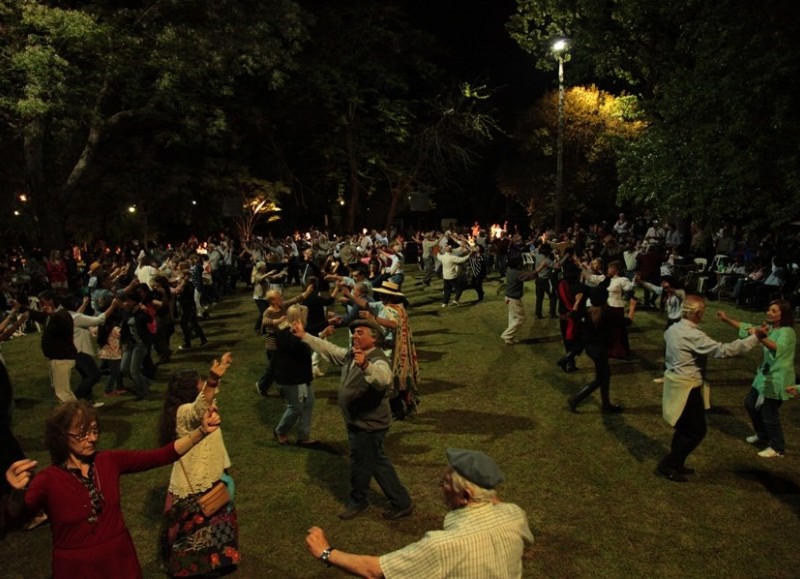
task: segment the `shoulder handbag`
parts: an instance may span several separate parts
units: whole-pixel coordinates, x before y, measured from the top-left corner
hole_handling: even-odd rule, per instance
[[[230,495],[224,482],[220,480],[214,483],[211,488],[195,499],[204,516],[208,518],[215,514],[230,502]],[[182,462],[182,459],[179,459],[180,465],[186,478],[190,485],[188,474]]]

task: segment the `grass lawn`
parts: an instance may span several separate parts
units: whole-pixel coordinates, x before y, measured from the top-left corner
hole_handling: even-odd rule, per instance
[[[534,320],[532,283],[524,298],[529,317],[518,345],[507,347],[498,336],[506,326],[506,310],[497,280],[486,283],[486,301],[473,305],[474,291],[465,292],[461,308],[440,308],[438,284],[424,290],[415,272],[405,282],[423,379],[420,414],[391,426],[387,450],[418,508],[412,517],[392,523],[379,517],[386,501],[375,485],[371,508],[356,520],[344,522],[337,518],[348,490],[346,432],[335,400],[339,371],[331,366],[314,384],[317,399],[312,435],[328,444],[326,451],[277,446],[270,434],[285,406],[272,389],[267,399],[257,397],[253,386],[264,360],[262,339],[252,334],[256,308],[245,291],[219,304],[203,325],[210,341],[209,348],[175,353],[172,363],[160,369],[151,400],[137,403],[129,397],[112,399],[100,410],[103,448],[144,448],[156,446],[160,400],[170,371],[187,367],[206,371],[212,358],[230,349],[236,357],[219,394],[226,443],[234,465],[242,558],[239,577],[330,577],[339,574],[311,558],[303,544],[307,527],[321,525],[335,547],[361,553],[380,554],[400,547],[441,526],[445,512],[438,485],[448,447],[481,449],[496,459],[507,476],[500,496],[525,508],[536,540],[525,556],[525,577],[798,577],[800,558],[797,542],[800,510],[800,403],[790,401],[781,409],[788,449],[786,459],[761,460],[743,439],[752,432],[742,403],[761,355],[757,350],[742,358],[709,362],[713,409],[708,414],[709,435],[688,461],[697,471],[688,484],[676,484],[654,475],[655,464],[667,451],[673,430],[661,419],[661,386],[651,382],[661,369],[663,317],[655,312],[638,312],[629,336],[639,363],[612,362],[612,399],[626,406],[623,415],[602,416],[597,394],[574,414],[567,411],[566,398],[592,377],[590,360],[580,357],[578,373],[564,375],[554,363],[562,351],[557,320]],[[45,465],[49,459],[42,443],[43,420],[54,402],[38,335],[29,335],[3,345],[16,396],[15,429],[27,453]],[[156,555],[160,514],[170,470],[166,468],[123,478],[124,512],[146,577],[162,577]],[[0,544],[0,578],[47,578],[50,567],[50,535],[47,527],[27,533],[11,533]],[[716,320],[715,311],[732,305],[710,302],[703,327],[715,339],[731,341],[736,332]],[[761,321],[760,313],[733,311],[741,320]],[[334,341],[347,339],[341,330]]]

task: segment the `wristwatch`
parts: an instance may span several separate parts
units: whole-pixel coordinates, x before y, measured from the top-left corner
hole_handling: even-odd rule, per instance
[[[331,547],[329,547],[323,551],[320,556],[320,560],[325,563],[327,567],[331,567],[332,566],[330,562],[329,561],[330,555],[333,550],[335,550],[335,548]]]

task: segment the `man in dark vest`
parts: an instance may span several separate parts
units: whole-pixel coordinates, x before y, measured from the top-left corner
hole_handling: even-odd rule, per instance
[[[306,333],[301,322],[293,322],[292,331],[310,347],[333,363],[342,366],[341,380],[338,393],[338,401],[347,428],[350,451],[350,472],[351,488],[346,509],[337,516],[344,520],[352,519],[368,508],[367,495],[371,479],[375,478],[390,503],[390,508],[382,514],[385,519],[394,520],[410,515],[414,507],[411,499],[384,450],[384,441],[391,423],[391,413],[387,391],[392,383],[393,375],[388,359],[377,345],[382,335],[380,327],[373,320],[359,319],[350,324],[353,347],[349,349],[335,345]]]

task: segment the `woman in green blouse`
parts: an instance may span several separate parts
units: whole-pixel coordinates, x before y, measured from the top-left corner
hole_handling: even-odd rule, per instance
[[[765,330],[769,333],[762,341],[763,359],[757,370],[752,386],[745,400],[745,407],[751,419],[756,434],[746,437],[747,442],[753,444],[766,444],[766,448],[758,453],[759,457],[770,458],[783,457],[785,452],[785,443],[779,415],[779,409],[783,401],[790,397],[790,393],[795,387],[794,359],[796,342],[793,311],[789,302],[782,299],[771,301],[766,312]],[[739,330],[740,339],[754,332],[754,326],[731,318],[721,310],[718,314],[719,319]]]

